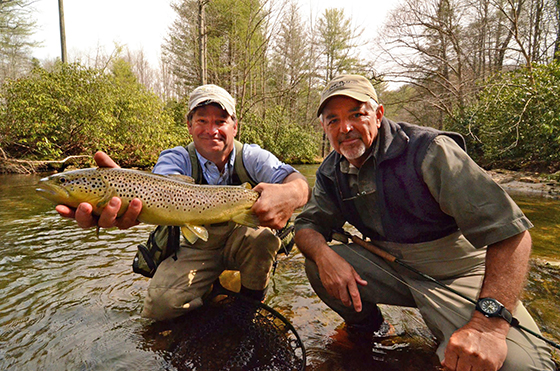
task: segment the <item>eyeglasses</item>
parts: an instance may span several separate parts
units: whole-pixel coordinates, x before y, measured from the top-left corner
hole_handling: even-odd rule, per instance
[[[359,192],[353,196],[349,197],[343,197],[342,200],[345,201],[349,201],[361,198],[374,193],[377,191],[374,189],[372,190]]]

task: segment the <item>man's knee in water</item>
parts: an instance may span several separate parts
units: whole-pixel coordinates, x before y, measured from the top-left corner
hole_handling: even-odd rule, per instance
[[[185,292],[176,293],[177,290],[165,288],[158,288],[156,289],[149,289],[148,294],[145,299],[144,306],[141,316],[145,318],[150,318],[160,321],[173,319],[202,306],[203,302],[202,298],[198,297],[193,297],[192,295],[185,297]]]

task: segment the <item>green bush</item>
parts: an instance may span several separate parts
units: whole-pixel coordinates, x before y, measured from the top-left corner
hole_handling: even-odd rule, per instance
[[[138,83],[128,64],[124,60],[115,59],[107,72],[78,65],[58,63],[50,71],[37,66],[24,78],[8,81],[2,87],[0,94],[0,147],[9,157],[33,160],[59,160],[71,155],[91,155],[100,150],[107,152],[116,162],[125,167],[151,167],[162,150],[178,145],[187,145],[191,140],[185,121],[187,105],[184,100],[163,102],[159,97]],[[256,143],[271,151],[283,161],[295,163],[308,163],[316,160],[320,135],[295,123],[287,122],[279,107],[267,112],[267,119],[263,121],[252,115],[247,115],[241,127],[241,140],[250,143]]]
[[[171,116],[173,124],[169,129],[169,134],[172,140],[172,145],[180,145],[185,146],[191,142],[192,138],[188,130],[186,122],[186,116],[188,112],[188,102],[183,99],[178,101],[171,99],[165,103],[165,111]]]
[[[479,95],[478,103],[469,108],[452,129],[458,130],[470,138],[476,153],[480,156],[481,162],[493,167],[500,166],[514,170],[525,169],[552,171],[560,169],[560,64],[556,62],[548,65],[534,65],[531,70],[523,69],[497,75],[484,88]]]
[[[0,113],[0,145],[10,157],[32,159],[59,159],[69,155],[92,154],[99,150],[105,151],[123,166],[147,166],[155,161],[161,149],[171,145],[176,126],[171,115],[158,97],[136,81],[127,62],[116,60],[109,73],[99,70],[86,68],[78,64],[56,64],[51,72],[37,66],[26,78],[8,81],[3,85],[1,95],[3,109]]]
[[[283,114],[280,106],[267,111],[266,119],[264,120],[254,115],[246,115],[240,125],[240,141],[247,143],[253,143],[258,145],[274,154],[282,161],[289,163],[312,163],[317,161],[319,152],[320,134],[310,129],[308,130],[301,126],[295,123],[288,122]]]

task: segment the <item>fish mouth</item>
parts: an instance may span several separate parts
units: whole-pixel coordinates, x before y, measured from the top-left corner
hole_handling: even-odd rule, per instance
[[[48,196],[52,196],[56,195],[56,192],[54,190],[41,188],[36,188],[35,190],[39,195],[47,197]]]
[[[42,178],[39,182],[39,187],[35,189],[36,193],[41,196],[55,202],[59,202],[61,198],[65,198],[69,197],[69,192],[65,189],[49,182],[49,178]]]

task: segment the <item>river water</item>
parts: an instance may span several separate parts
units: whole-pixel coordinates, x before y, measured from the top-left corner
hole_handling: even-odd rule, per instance
[[[145,240],[153,226],[141,225],[126,231],[103,229],[97,237],[94,230],[82,230],[72,221],[60,218],[51,204],[35,195],[34,189],[39,177],[31,175],[0,175],[0,370],[176,370],[166,353],[151,346],[151,339],[147,338],[151,322],[140,317],[144,294],[148,284],[148,279],[133,273],[131,267],[137,244]],[[400,336],[367,347],[347,341],[341,328],[342,320],[316,297],[305,277],[302,255],[296,250],[286,257],[282,254],[265,302],[281,313],[295,326],[307,349],[307,370],[438,370],[438,361],[434,354],[435,343],[415,309],[381,308]],[[532,231],[534,250],[530,275],[523,299],[545,334],[555,341],[560,341],[560,270],[552,264],[560,260],[560,249],[557,243],[560,233],[560,201],[540,198],[515,197],[517,201],[536,226]],[[315,166],[300,166],[301,170],[313,184]]]

